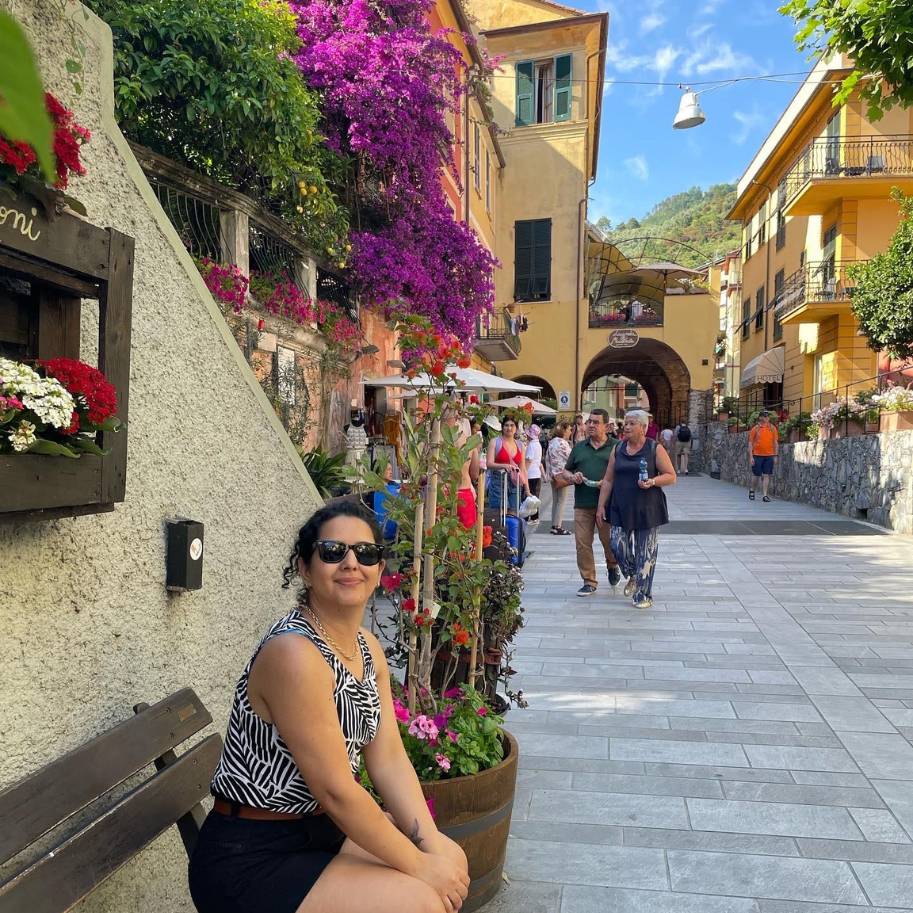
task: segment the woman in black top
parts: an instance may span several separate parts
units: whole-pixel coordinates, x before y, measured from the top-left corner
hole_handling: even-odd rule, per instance
[[[661,488],[675,483],[677,478],[670,457],[662,445],[645,437],[650,417],[644,410],[634,410],[625,415],[622,440],[610,457],[600,490],[596,516],[598,525],[610,524],[612,550],[627,581],[625,595],[633,598],[634,607],[646,609],[652,607],[652,586],[658,552],[657,529],[668,522],[666,500]],[[645,465],[647,479],[641,479],[642,460]]]
[[[354,502],[340,501],[321,507],[301,529],[284,575],[286,587],[297,575],[304,588],[296,607],[270,628],[238,682],[220,763],[211,782],[215,800],[189,864],[190,889],[198,913],[456,913],[467,895],[469,880],[464,852],[436,828],[402,743],[394,713],[386,656],[378,640],[361,626],[366,604],[376,589],[383,567],[381,537],[370,515]],[[390,815],[386,815],[356,778],[361,758]]]

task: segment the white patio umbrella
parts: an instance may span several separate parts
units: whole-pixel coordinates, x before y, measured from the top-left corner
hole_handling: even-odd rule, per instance
[[[499,399],[491,404],[499,408],[526,408],[532,404],[532,411],[534,415],[557,415],[557,410],[545,404],[526,396],[516,396],[505,399]]]
[[[481,391],[492,393],[539,393],[540,387],[522,384],[472,368],[460,368],[455,365],[449,365],[446,373],[456,375],[456,384],[460,390]],[[419,374],[411,379],[404,375],[398,375],[376,378],[366,378],[362,381],[365,386],[380,387],[398,387],[418,390],[438,385],[428,374]]]

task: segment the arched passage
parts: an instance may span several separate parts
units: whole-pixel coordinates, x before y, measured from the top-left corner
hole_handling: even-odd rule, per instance
[[[538,398],[556,400],[557,398],[554,388],[550,383],[540,376],[526,374],[528,375],[520,375],[511,379],[518,383],[527,384],[537,386],[542,388]],[[533,393],[529,395],[535,396]]]
[[[638,382],[647,393],[655,419],[660,425],[673,424],[688,416],[691,383],[690,372],[681,357],[667,344],[653,338],[640,338],[634,346],[629,348],[606,347],[591,360],[584,373],[581,390],[585,390],[599,378],[620,375]]]

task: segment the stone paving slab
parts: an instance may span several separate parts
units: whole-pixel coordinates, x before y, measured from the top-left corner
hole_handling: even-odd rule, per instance
[[[799,504],[748,502],[744,490],[703,477],[687,477],[668,493],[673,524],[662,533],[653,608],[638,612],[603,580],[595,597],[579,599],[573,540],[537,531],[529,537],[532,554],[524,570],[526,626],[518,635],[515,667],[530,710],[511,709],[506,724],[519,736],[521,768],[506,866],[510,884],[484,913],[888,913],[913,913],[913,541]]]

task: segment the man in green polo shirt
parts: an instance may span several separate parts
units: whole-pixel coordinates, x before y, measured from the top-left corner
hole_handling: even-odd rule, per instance
[[[588,438],[574,447],[561,475],[567,483],[575,485],[575,539],[578,568],[584,583],[577,592],[578,597],[590,596],[596,592],[598,584],[593,546],[594,536],[597,530],[604,551],[610,586],[615,587],[620,581],[621,575],[610,545],[610,531],[607,523],[597,528],[596,514],[599,492],[609,459],[617,442],[609,436],[609,415],[604,409],[595,409],[590,414],[586,424]]]

